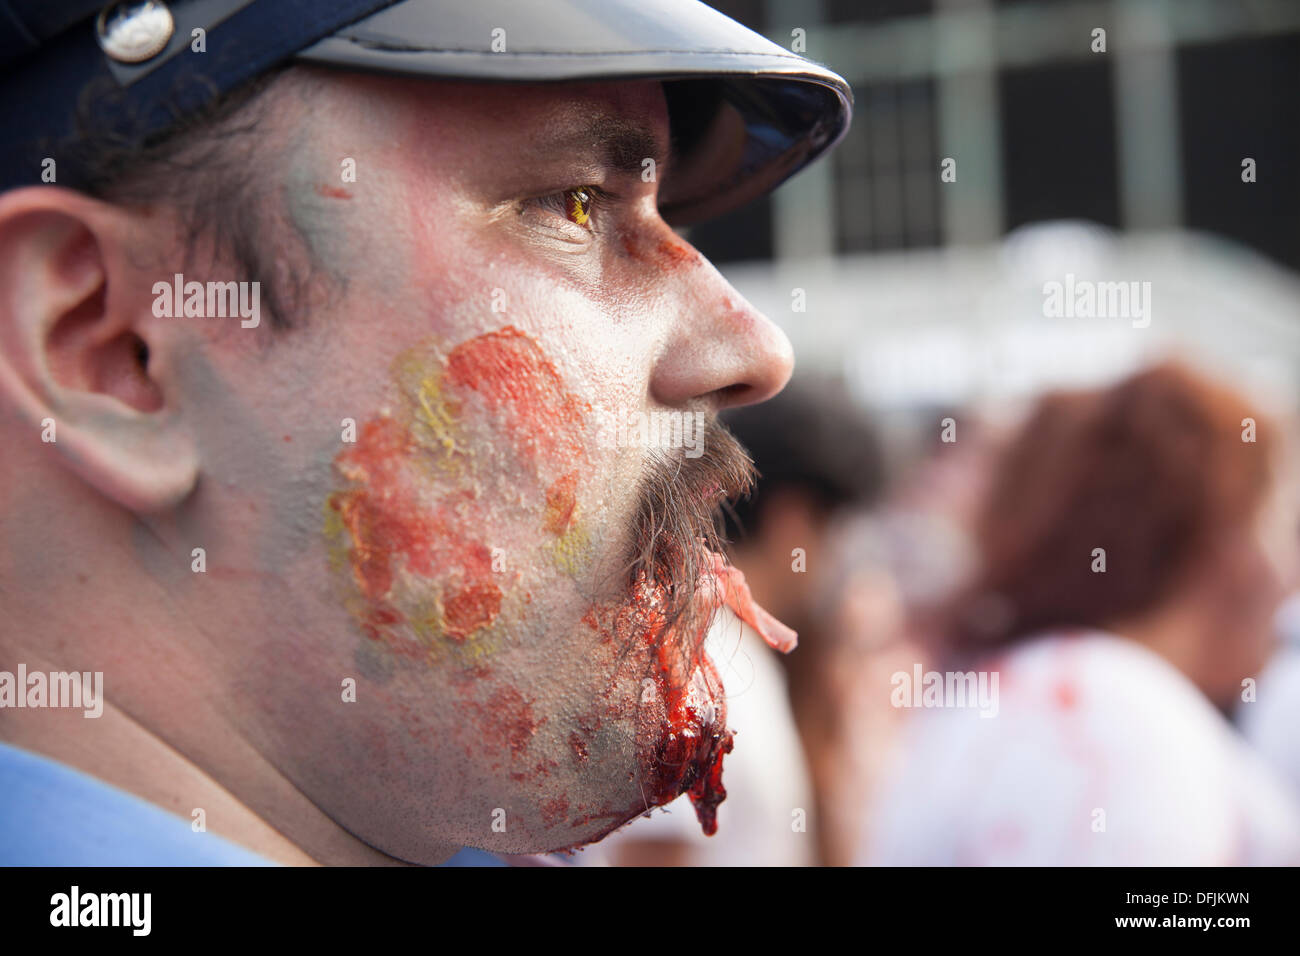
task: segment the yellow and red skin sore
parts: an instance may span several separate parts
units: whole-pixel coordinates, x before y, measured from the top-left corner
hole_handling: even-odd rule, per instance
[[[493,583],[475,583],[462,588],[445,604],[443,614],[443,633],[452,640],[462,642],[479,629],[489,626],[499,614],[502,600],[502,591]]]
[[[365,422],[355,445],[337,454],[336,465],[353,486],[329,499],[351,539],[349,558],[361,596],[383,611],[370,613],[362,626],[369,634],[403,622],[399,612],[388,606],[398,560],[410,574],[437,580],[459,579],[459,585],[443,602],[443,634],[458,642],[496,621],[504,597],[493,575],[490,548],[473,533],[488,522],[481,504],[468,490],[446,495],[432,508],[419,493],[428,481],[416,460],[421,451],[407,428],[393,417],[381,417]],[[542,527],[554,535],[563,535],[574,522],[579,476],[571,462],[586,460],[582,439],[587,406],[565,390],[562,376],[533,339],[512,326],[469,339],[451,351],[446,359],[445,382],[462,393],[476,392],[505,431],[515,454],[541,472],[543,465],[559,462],[565,469],[547,488]]]
[[[467,492],[452,492],[431,508],[419,497],[424,476],[416,462],[417,447],[408,432],[394,419],[383,417],[365,422],[355,445],[339,453],[335,460],[339,470],[354,486],[331,497],[330,506],[337,511],[351,539],[350,559],[360,591],[369,600],[383,599],[392,588],[395,559],[400,557],[409,572],[425,577],[434,577],[457,565],[475,578],[491,571],[490,549],[470,532],[474,522],[461,513],[474,507],[474,498]]]
[[[560,373],[535,340],[511,325],[466,341],[454,349],[447,358],[446,382],[451,386],[474,391],[501,422],[516,454],[530,464],[542,464],[567,472],[574,461],[586,461],[587,416],[591,407],[569,392]]]
[[[577,471],[570,471],[551,484],[546,493],[546,508],[543,522],[545,530],[557,536],[562,536],[568,531],[574,520],[574,514],[577,506],[576,495],[578,476]]]
[[[359,590],[370,606],[361,624],[367,636],[419,657],[423,649],[394,632],[406,619],[390,601],[397,565],[416,576],[460,583],[442,603],[442,633],[457,643],[498,619],[504,597],[492,576],[491,551],[472,530],[488,525],[481,503],[467,491],[448,493],[432,508],[421,494],[428,480],[415,458],[421,453],[409,432],[394,418],[380,417],[364,423],[357,444],[339,453],[335,464],[352,485],[329,500],[351,538],[350,563]],[[555,826],[571,813],[571,828],[607,820],[607,833],[648,809],[689,792],[706,833],[714,831],[716,807],[726,795],[721,785],[722,757],[731,750],[721,683],[702,646],[703,635],[663,634],[662,596],[645,584],[632,590],[630,602],[590,608],[582,619],[607,644],[636,648],[657,687],[659,707],[641,708],[606,691],[606,718],[629,720],[636,714],[638,766],[647,804],[625,808],[570,806],[567,797],[553,797],[540,806],[545,827]],[[541,526],[545,532],[561,537],[573,524],[582,474],[572,463],[586,463],[585,422],[589,407],[565,389],[562,377],[534,340],[512,326],[465,341],[447,356],[444,381],[464,397],[476,392],[508,439],[515,454],[546,481]],[[530,743],[548,717],[535,718],[529,701],[515,688],[505,684],[481,704],[467,698],[484,738],[509,753],[515,781],[540,780],[558,765],[553,761],[527,759]],[[589,742],[602,717],[590,714],[568,738],[575,760],[584,765],[590,758]],[[697,670],[711,701],[695,701]],[[671,261],[687,258],[677,247],[656,250]],[[706,725],[703,710],[712,709],[716,719]]]
[[[354,483],[350,489],[333,494],[329,502],[350,537],[349,560],[357,587],[370,606],[360,625],[370,639],[382,639],[400,653],[403,641],[390,630],[406,623],[407,617],[390,603],[396,567],[399,562],[409,573],[430,579],[467,581],[453,591],[444,606],[444,634],[461,642],[476,630],[491,624],[500,612],[502,593],[492,574],[491,550],[469,530],[477,522],[465,516],[475,510],[474,497],[463,491],[450,493],[432,508],[418,494],[424,478],[415,459],[419,450],[408,432],[394,419],[382,417],[364,423],[355,445],[340,452],[335,461],[341,473]]]

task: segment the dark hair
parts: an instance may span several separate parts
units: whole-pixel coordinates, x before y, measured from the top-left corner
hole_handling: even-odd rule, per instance
[[[293,68],[285,65],[264,73],[225,93],[212,96],[204,107],[148,138],[138,139],[118,131],[131,125],[107,120],[121,115],[119,93],[110,86],[89,85],[82,93],[77,107],[75,141],[60,147],[60,184],[109,202],[138,206],[164,204],[175,209],[185,233],[187,257],[192,257],[200,237],[211,236],[215,249],[231,256],[244,278],[260,281],[272,331],[291,327],[311,273],[270,272],[277,255],[277,232],[267,228],[266,211],[274,206],[268,183],[256,174],[269,111],[264,94]]]
[[[981,564],[975,580],[954,605],[949,649],[961,655],[1005,645],[1044,629],[1060,627],[1104,628],[1120,619],[1156,608],[1185,582],[1185,575],[1204,559],[1224,531],[1249,520],[1260,508],[1272,483],[1272,430],[1244,398],[1203,378],[1182,365],[1170,362],[1150,368],[1106,390],[1051,393],[1042,399],[996,465],[990,491],[975,529]],[[1092,571],[1093,549],[1104,548],[1107,574]],[[1243,419],[1256,418],[1256,441],[1242,441]]]
[[[740,541],[761,529],[764,496],[781,489],[797,489],[810,497],[816,507],[827,514],[842,506],[870,502],[880,494],[885,482],[884,456],[879,438],[869,417],[842,387],[829,381],[793,381],[781,394],[762,404],[726,411],[721,418],[749,453],[760,475],[755,494],[740,500],[732,507],[730,536]]]

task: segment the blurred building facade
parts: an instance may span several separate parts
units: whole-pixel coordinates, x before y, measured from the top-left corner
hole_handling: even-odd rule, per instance
[[[786,47],[802,41],[807,56],[825,62],[851,81],[858,105],[854,126],[839,150],[764,201],[691,233],[691,238],[713,261],[811,259],[855,253],[992,242],[1016,226],[1043,220],[1082,219],[1124,230],[1192,229],[1231,237],[1292,268],[1300,268],[1300,127],[1294,121],[1300,88],[1300,4],[1288,0],[721,0],[711,4]],[[1256,182],[1241,182],[1242,161],[1255,159]],[[955,160],[956,182],[940,181],[943,160]]]

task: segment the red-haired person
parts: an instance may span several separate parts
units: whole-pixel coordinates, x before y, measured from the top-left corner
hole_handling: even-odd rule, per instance
[[[1178,364],[1166,362],[1102,390],[1051,394],[1041,400],[1001,458],[975,530],[981,566],[958,602],[940,654],[942,672],[895,675],[895,704],[916,707],[860,861],[887,864],[1231,865],[1300,863],[1300,816],[1292,800],[1225,718],[1261,669],[1274,643],[1273,615],[1297,574],[1295,490],[1279,479],[1285,447],[1276,428],[1248,400]]]

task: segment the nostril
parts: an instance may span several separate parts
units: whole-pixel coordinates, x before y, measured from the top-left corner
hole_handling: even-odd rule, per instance
[[[719,408],[725,408],[751,403],[754,390],[752,386],[744,383],[736,383],[716,390]]]

